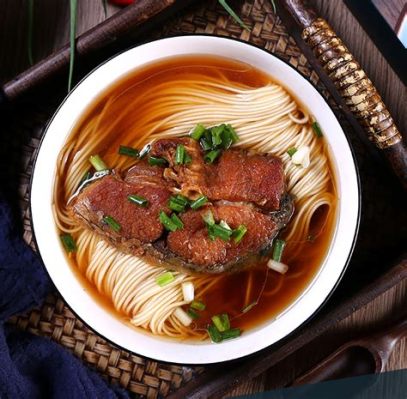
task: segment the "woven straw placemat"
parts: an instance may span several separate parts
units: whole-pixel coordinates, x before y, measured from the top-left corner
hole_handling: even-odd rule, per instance
[[[57,292],[49,295],[42,307],[16,317],[11,318],[9,322],[20,329],[51,338],[65,347],[86,363],[94,367],[111,381],[121,385],[137,396],[152,398],[166,395],[205,371],[205,367],[193,367],[174,365],[153,361],[117,348],[91,331],[71,312]],[[212,34],[232,37],[250,42],[275,54],[290,64],[311,81],[334,107],[331,99],[308,62],[273,11],[271,2],[259,0],[242,1],[239,13],[244,21],[250,28],[250,32],[244,30],[230,18],[223,8],[218,5],[217,1],[205,1],[199,6],[195,6],[169,22],[161,29],[151,33],[147,39],[151,39],[179,34]],[[8,137],[12,138],[10,150],[20,152],[18,164],[7,166],[18,172],[20,205],[24,222],[24,239],[35,249],[31,231],[29,209],[29,183],[36,151],[47,122],[57,108],[60,98],[49,100],[46,106],[25,104],[25,114],[8,127]],[[357,151],[364,152],[359,141],[352,142]],[[341,120],[342,126],[347,125],[336,108],[337,115]],[[370,165],[364,166],[362,156],[359,167],[368,169]],[[370,230],[370,225],[365,225],[365,230]],[[369,182],[365,187],[369,188]]]

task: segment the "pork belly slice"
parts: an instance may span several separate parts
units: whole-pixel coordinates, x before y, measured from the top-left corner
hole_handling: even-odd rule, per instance
[[[204,154],[197,141],[187,137],[170,139],[162,139],[153,143],[151,151],[152,156],[163,157],[168,160],[170,167],[165,171],[164,175],[167,179],[176,182],[181,188],[181,193],[189,197],[193,197],[200,194],[206,195],[210,200],[225,200],[233,202],[250,202],[267,211],[272,211],[280,209],[280,202],[286,190],[283,164],[279,158],[268,154],[262,154],[240,149],[230,149],[222,152],[218,160],[213,164],[204,164]],[[184,145],[192,160],[189,164],[181,165],[174,165],[176,147],[180,144]]]

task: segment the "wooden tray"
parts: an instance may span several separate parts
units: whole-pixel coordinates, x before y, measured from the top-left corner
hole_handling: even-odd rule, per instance
[[[151,398],[161,396],[201,398],[220,393],[229,386],[257,375],[301,348],[337,322],[407,277],[407,259],[402,254],[406,240],[407,214],[402,210],[407,198],[398,183],[376,151],[357,135],[347,121],[320,80],[314,69],[289,35],[281,21],[274,14],[270,3],[251,0],[242,2],[242,13],[245,23],[251,27],[251,32],[244,31],[230,19],[216,1],[209,1],[196,4],[157,30],[142,37],[142,41],[178,34],[195,34],[200,33],[222,35],[241,39],[267,49],[293,66],[304,76],[311,81],[330,103],[354,149],[360,174],[362,193],[362,216],[359,236],[348,270],[338,288],[325,306],[313,319],[282,341],[250,357],[229,363],[204,367],[180,366],[153,361],[117,348],[95,334],[76,318],[56,292],[49,296],[42,307],[11,319],[10,323],[36,334],[47,336],[60,343],[112,381],[120,384],[136,395]],[[23,216],[24,239],[33,246],[29,210],[29,182],[32,170],[32,163],[47,122],[63,98],[66,80],[61,77],[54,86],[44,86],[43,95],[37,94],[19,101],[7,115],[7,123],[3,135],[8,145],[0,149],[1,168],[8,171],[7,179],[2,178],[2,182],[12,201],[20,206],[15,210]],[[87,66],[83,65],[83,71],[87,71]]]

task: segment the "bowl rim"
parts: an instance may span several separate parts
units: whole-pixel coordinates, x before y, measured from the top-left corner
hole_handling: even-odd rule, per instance
[[[354,151],[347,136],[344,132],[331,108],[316,86],[310,80],[282,58],[254,44],[235,38],[223,37],[207,34],[191,35],[187,34],[167,37],[137,45],[118,53],[101,63],[80,80],[75,86],[65,97],[49,121],[41,138],[33,163],[33,171],[30,181],[30,217],[34,241],[37,249],[43,261],[43,267],[67,305],[74,315],[99,336],[112,344],[132,353],[148,358],[174,364],[211,364],[240,359],[267,349],[281,341],[290,337],[301,327],[313,319],[329,299],[339,284],[349,264],[358,236],[361,214],[361,192],[359,171]],[[237,355],[230,353],[226,356],[215,356],[203,359],[193,359],[189,357],[180,359],[178,355],[163,355],[133,349],[117,341],[98,329],[90,322],[86,320],[61,291],[52,274],[46,265],[37,236],[34,218],[33,196],[35,192],[36,172],[44,142],[55,119],[77,90],[82,85],[98,71],[127,53],[141,51],[147,47],[163,42],[178,40],[191,40],[195,41],[199,39],[221,41],[225,43],[236,43],[254,49],[259,50],[271,59],[274,58],[276,62],[284,64],[284,68],[289,67],[309,88],[327,108],[346,143],[346,148],[349,152],[351,162],[352,176],[355,180],[356,196],[357,203],[355,208],[356,212],[354,221],[352,238],[347,250],[347,255],[340,272],[329,290],[312,312],[287,333],[271,342],[259,345],[253,349],[245,350]],[[319,270],[298,297],[274,319],[263,323],[259,328],[252,329],[248,335],[259,330],[265,330],[277,319],[299,301],[315,283],[325,264],[331,255],[331,251],[337,239],[336,234],[339,226],[335,226],[329,249]],[[88,106],[105,91],[130,72],[127,71],[111,80],[101,88],[91,100],[86,103],[70,128],[65,131],[63,143],[71,132],[71,127],[76,124]],[[158,346],[169,342],[173,345],[197,348],[202,345],[180,342],[168,341],[160,337],[156,337],[131,329],[140,337],[148,337],[155,341]],[[165,58],[190,55],[211,55],[211,53],[197,51],[193,53],[175,53],[164,57],[159,55],[152,61],[145,61],[131,67],[132,71]],[[221,345],[205,344],[205,348],[231,346],[239,340],[233,340]],[[52,172],[53,187],[55,175],[55,165]],[[287,83],[275,80],[286,88]],[[245,62],[237,57],[225,57]],[[255,61],[250,64],[260,70]],[[289,91],[298,97],[297,93],[290,88]],[[335,162],[336,157],[332,149],[332,157]],[[336,223],[339,224],[339,208]],[[265,71],[268,75],[272,76],[271,71]],[[336,180],[340,171],[336,170]],[[338,196],[342,193],[338,186]],[[58,153],[63,148],[58,147]]]

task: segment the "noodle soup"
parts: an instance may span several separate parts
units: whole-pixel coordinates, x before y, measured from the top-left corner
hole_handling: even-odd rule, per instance
[[[78,277],[96,299],[118,317],[134,326],[156,335],[185,339],[207,339],[207,327],[214,315],[228,314],[232,325],[244,333],[279,315],[301,295],[318,271],[329,248],[335,223],[337,199],[328,146],[324,138],[316,128],[312,115],[286,89],[264,73],[246,64],[218,57],[200,56],[171,58],[149,65],[130,74],[100,95],[75,126],[59,155],[54,190],[54,215],[58,231],[62,234],[71,234],[78,250],[69,254],[69,260]],[[227,273],[217,276],[188,274],[172,271],[173,281],[163,287],[157,284],[157,278],[168,270],[167,265],[121,252],[91,231],[85,229],[73,220],[67,208],[68,201],[77,190],[84,176],[90,170],[89,157],[97,153],[111,169],[124,172],[137,162],[134,158],[122,156],[118,151],[120,145],[141,149],[154,140],[187,135],[196,124],[211,126],[222,123],[233,125],[239,137],[236,146],[278,156],[283,161],[288,193],[294,198],[295,212],[290,222],[278,237],[287,243],[281,260],[289,269],[284,275],[267,267],[270,254],[259,257],[254,265],[233,274]],[[189,305],[183,298],[182,284],[186,282],[193,282],[196,299],[205,306],[198,310],[199,317],[186,327],[175,314],[175,310],[181,308],[188,312]],[[310,166],[295,164],[288,150],[309,147]]]

